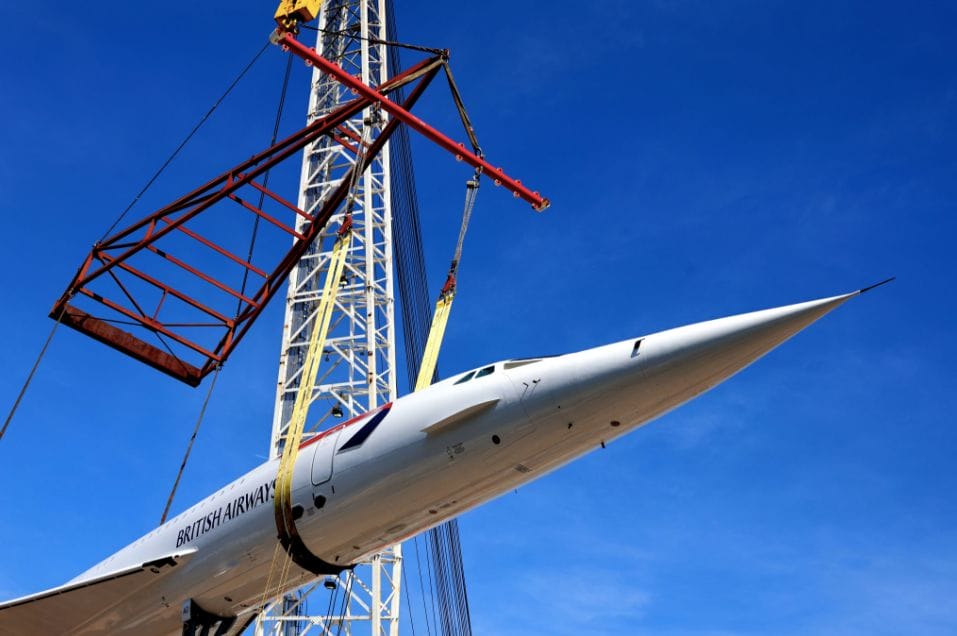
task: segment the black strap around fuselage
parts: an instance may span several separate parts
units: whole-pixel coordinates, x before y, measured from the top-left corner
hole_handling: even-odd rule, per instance
[[[280,543],[286,552],[295,564],[317,576],[326,575],[336,575],[343,571],[346,567],[327,562],[311,552],[303,541],[293,521],[289,519],[286,531],[277,533]]]

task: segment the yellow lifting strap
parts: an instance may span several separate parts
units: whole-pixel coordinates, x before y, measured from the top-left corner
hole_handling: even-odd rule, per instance
[[[444,336],[457,286],[457,271],[461,258],[466,234],[474,206],[479,185],[481,169],[477,169],[473,178],[466,182],[466,194],[462,222],[454,254],[447,279],[436,304],[433,319],[416,382],[414,391],[418,391],[430,386],[434,377],[438,356],[443,342]]]
[[[297,547],[304,549],[293,520],[292,483],[293,471],[298,454],[306,419],[313,394],[313,389],[323,354],[333,311],[352,238],[351,219],[346,218],[332,252],[319,306],[316,313],[309,344],[290,421],[288,427],[275,485],[274,509],[280,541],[296,562],[303,565],[295,553]]]
[[[436,304],[434,315],[414,390],[419,391],[431,385],[436,368],[438,356],[443,340],[451,309],[454,294],[454,290],[441,295]]]

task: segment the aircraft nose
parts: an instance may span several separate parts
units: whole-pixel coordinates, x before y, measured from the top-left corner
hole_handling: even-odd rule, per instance
[[[727,379],[851,298],[894,279],[846,294],[693,324],[556,358],[541,385],[531,379],[536,392],[522,399],[533,420],[540,413],[553,413],[560,408],[566,415],[598,421],[613,421],[627,424],[616,428],[619,434],[656,417],[693,398]]]
[[[736,373],[860,292],[853,292],[848,294],[733,316],[690,325],[650,335],[636,343],[637,355],[642,358],[640,366],[644,384],[661,400],[680,403],[714,386]]]

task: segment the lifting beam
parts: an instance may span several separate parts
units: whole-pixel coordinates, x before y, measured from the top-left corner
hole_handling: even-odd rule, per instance
[[[466,149],[463,143],[457,143],[378,91],[364,84],[337,65],[324,58],[313,49],[299,42],[292,33],[277,31],[274,35],[278,44],[285,50],[289,50],[310,64],[314,65],[360,95],[378,104],[389,113],[440,147],[453,154],[456,158],[478,169],[494,180],[495,185],[501,185],[513,193],[516,198],[521,198],[532,205],[536,211],[544,211],[551,203],[537,192],[530,190],[519,180],[508,177],[502,168],[494,166],[480,156]]]
[[[429,84],[447,62],[447,55],[434,56],[417,64],[373,90],[294,38],[292,33],[281,28],[272,35],[273,42],[336,79],[356,94],[356,98],[136,223],[109,236],[94,245],[68,287],[49,312],[51,317],[191,386],[197,386],[204,377],[223,364],[345,199],[354,173],[364,171],[398,126],[404,123],[539,210],[547,209],[549,201],[409,112]],[[328,136],[357,154],[357,163],[317,211],[306,212],[259,183],[257,179],[322,136]],[[220,203],[232,202],[294,238],[292,248],[273,266],[258,266],[186,225]],[[178,257],[168,246],[175,236],[178,250],[187,238],[262,279],[261,287],[251,293],[238,289]],[[383,109],[392,117],[380,135],[365,146],[350,137],[342,124],[365,109]],[[308,220],[308,227],[301,233],[250,202],[262,194],[274,204]],[[173,285],[140,264],[146,258],[157,259],[190,279],[190,285]],[[118,327],[114,323],[131,324],[154,334],[163,348]],[[165,318],[171,304],[201,317],[186,323],[182,318]],[[226,298],[231,306],[211,302],[195,293],[197,287]],[[112,318],[98,317],[78,306],[76,299],[108,311]],[[400,105],[388,96],[406,85],[413,85],[408,97]],[[194,335],[196,327],[204,327],[205,340]]]

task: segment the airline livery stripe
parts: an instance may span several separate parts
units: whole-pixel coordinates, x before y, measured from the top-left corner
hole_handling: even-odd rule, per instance
[[[362,420],[372,414],[377,414],[381,412],[387,413],[391,408],[393,403],[389,402],[374,410],[360,415],[334,427],[321,432],[302,443],[299,448],[302,449],[337,431],[342,430]]]

